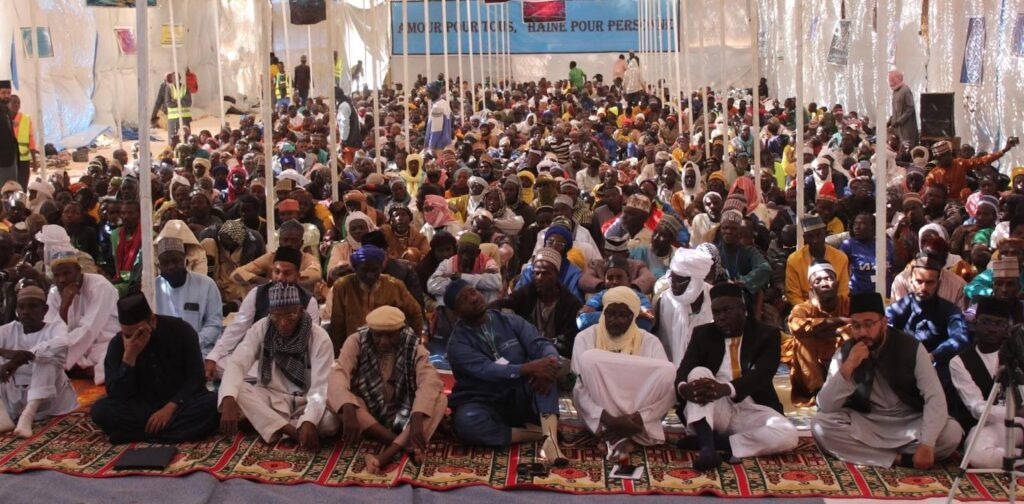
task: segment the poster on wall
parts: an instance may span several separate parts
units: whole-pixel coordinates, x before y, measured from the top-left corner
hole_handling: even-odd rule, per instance
[[[1013,55],[1017,57],[1024,57],[1024,13],[1018,13],[1015,24],[1012,41],[1013,47]]]
[[[113,29],[117,43],[120,55],[135,55],[137,52],[136,40],[135,38],[134,29],[129,27],[117,27]]]
[[[39,41],[39,53],[41,58],[53,58],[53,49],[50,34],[48,27],[37,27],[37,33]],[[35,39],[32,35],[32,27],[21,27],[22,42],[26,58],[35,58],[35,53],[34,49],[35,43]]]
[[[172,38],[170,24],[163,24],[161,27],[161,34],[160,43],[161,47],[168,48],[172,46]],[[174,24],[174,34],[173,41],[175,46],[181,48],[184,44],[185,32],[184,25],[180,24]]]
[[[294,25],[312,25],[326,20],[326,4],[325,0],[289,0],[290,10],[290,23]]]
[[[984,53],[986,38],[985,21],[983,17],[972,17],[968,19],[966,40],[960,78],[960,83],[966,85],[981,85],[983,82],[984,72]]]
[[[136,7],[136,1],[134,0],[86,0],[86,7]],[[148,0],[148,6],[153,7],[157,6],[157,0]]]
[[[851,20],[840,20],[837,25],[832,38],[826,62],[845,67],[848,63]]]
[[[563,21],[529,22],[517,13],[521,10],[525,12],[527,3],[522,0],[509,0],[508,35],[512,54],[621,53],[636,49],[638,34],[636,0],[560,0]],[[456,53],[458,46],[456,29],[441,29],[442,7],[446,6],[449,25],[453,24],[460,3],[463,10],[462,34],[470,33],[475,38],[478,32],[485,36],[489,33],[487,23],[478,21],[474,10],[472,24],[468,20],[465,9],[470,2],[408,1],[406,24],[402,22],[402,2],[391,2],[392,55],[403,55],[403,39],[408,32],[408,53],[414,55],[425,54],[426,40],[429,39],[432,54],[440,54],[447,41],[449,53]],[[423,8],[429,4],[431,27],[427,38]],[[667,29],[663,34],[662,47],[668,47],[673,37]]]
[[[524,23],[562,22],[566,20],[566,4],[565,0],[523,0],[522,12]]]

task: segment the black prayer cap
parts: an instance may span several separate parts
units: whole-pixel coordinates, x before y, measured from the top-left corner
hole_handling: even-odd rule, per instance
[[[852,295],[850,299],[850,308],[849,312],[851,315],[859,313],[876,313],[885,316],[884,302],[881,295],[876,292],[869,292],[867,293],[861,293]]]
[[[290,247],[279,247],[275,253],[274,262],[282,261],[294,264],[297,268],[301,269],[302,252],[297,249]]]
[[[12,84],[10,80],[0,80],[0,89],[12,89]]]
[[[712,299],[723,297],[730,297],[743,298],[743,289],[739,284],[723,282],[714,285],[710,291],[710,295]]]
[[[1006,300],[989,296],[984,296],[976,298],[977,305],[976,310],[976,315],[985,315],[1008,319],[1012,317],[1010,305]]]
[[[119,323],[125,326],[131,326],[150,319],[152,312],[149,304],[143,293],[133,293],[117,301],[117,307]]]

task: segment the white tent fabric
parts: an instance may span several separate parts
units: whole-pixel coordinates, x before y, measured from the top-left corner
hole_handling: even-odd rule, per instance
[[[999,147],[1024,124],[1024,59],[1015,55],[1013,34],[1023,0],[930,0],[927,37],[922,30],[922,3],[918,1],[891,2],[890,64],[901,69],[918,99],[922,92],[956,92],[956,130],[965,142],[987,151]],[[86,7],[84,0],[10,0],[0,24],[0,78],[9,78],[12,43],[17,67],[18,92],[27,111],[35,110],[35,84],[31,61],[25,58],[19,28],[31,26],[29,8],[35,8],[37,24],[50,27],[55,56],[41,61],[44,123],[47,142],[56,142],[95,124],[112,125],[115,110],[128,122],[135,122],[137,87],[135,57],[119,55],[113,28],[134,26],[134,13],[130,9]],[[259,93],[257,74],[258,31],[253,0],[162,0],[149,11],[152,89],[146,90],[152,104],[159,83],[172,66],[170,49],[159,46],[161,26],[169,20],[168,2],[174,1],[176,22],[185,25],[186,36],[178,56],[182,72],[186,66],[198,75],[200,91],[194,98],[195,114],[217,113],[216,57],[222,58],[225,94],[257,102]],[[771,96],[793,96],[796,41],[791,31],[794,0],[726,0],[725,49],[719,46],[718,0],[680,0],[688,3],[691,61],[685,62],[695,76],[700,67],[712,88],[751,86],[749,1],[759,1],[762,75],[768,79]],[[849,64],[841,66],[826,62],[831,39],[840,17],[841,0],[826,0],[804,9],[804,100],[830,106],[835,101],[869,116],[874,116],[874,0],[845,0],[846,18],[851,24]],[[363,59],[364,83],[381,82],[388,74],[391,44],[390,10],[386,0],[335,0],[335,29],[341,30],[342,55],[346,69]],[[512,71],[515,79],[563,78],[573,58],[591,75],[610,72],[617,54],[512,55]],[[292,60],[285,65],[290,71],[301,54],[311,54],[316,94],[323,94],[333,75],[325,22],[311,27],[312,50],[308,46],[305,26],[289,27]],[[959,83],[969,19],[983,18],[986,31],[981,52],[985,75],[979,86]],[[274,45],[277,56],[285,59],[280,0],[275,0]],[[222,15],[221,51],[217,51],[213,9],[220,7]],[[422,55],[409,58],[411,77],[424,72],[426,64]],[[1024,153],[1016,149],[1002,168],[1024,161]],[[433,55],[432,68],[443,68],[443,55]],[[703,29],[706,49],[701,55],[697,35]],[[378,58],[377,75],[372,75],[372,57]],[[451,54],[448,61],[455,69],[458,56]],[[391,72],[392,80],[400,80],[402,72]]]

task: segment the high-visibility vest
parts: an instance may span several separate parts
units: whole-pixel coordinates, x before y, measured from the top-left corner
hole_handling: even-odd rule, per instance
[[[21,113],[19,115],[19,124],[17,132],[17,141],[20,155],[19,160],[22,161],[29,161],[31,158],[30,150],[31,132],[31,121],[28,115]]]
[[[168,88],[170,91],[171,99],[168,104],[167,115],[167,120],[175,120],[192,117],[190,106],[183,103],[188,91],[185,83],[169,84]],[[179,99],[182,103],[180,108],[178,107]]]
[[[279,100],[291,97],[291,82],[289,76],[285,73],[282,72],[277,75],[274,80],[274,92],[275,100]]]
[[[343,61],[340,58],[335,61],[334,70],[334,75],[335,79],[341,79],[343,75],[344,69]]]

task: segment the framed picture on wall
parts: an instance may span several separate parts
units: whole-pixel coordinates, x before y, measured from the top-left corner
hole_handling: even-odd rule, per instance
[[[121,55],[135,55],[137,52],[137,48],[134,29],[130,27],[114,27],[114,31],[119,51]]]
[[[37,30],[39,42],[39,53],[41,58],[53,58],[53,53],[52,41],[50,35],[49,28],[40,26]],[[22,42],[26,58],[35,58],[35,37],[32,36],[32,27],[21,27]]]
[[[160,43],[161,47],[168,48],[172,46],[172,40],[177,48],[183,47],[186,32],[183,24],[175,24],[174,29],[173,39],[172,38],[171,29],[171,25],[167,24],[163,24],[161,27],[161,34]]]

